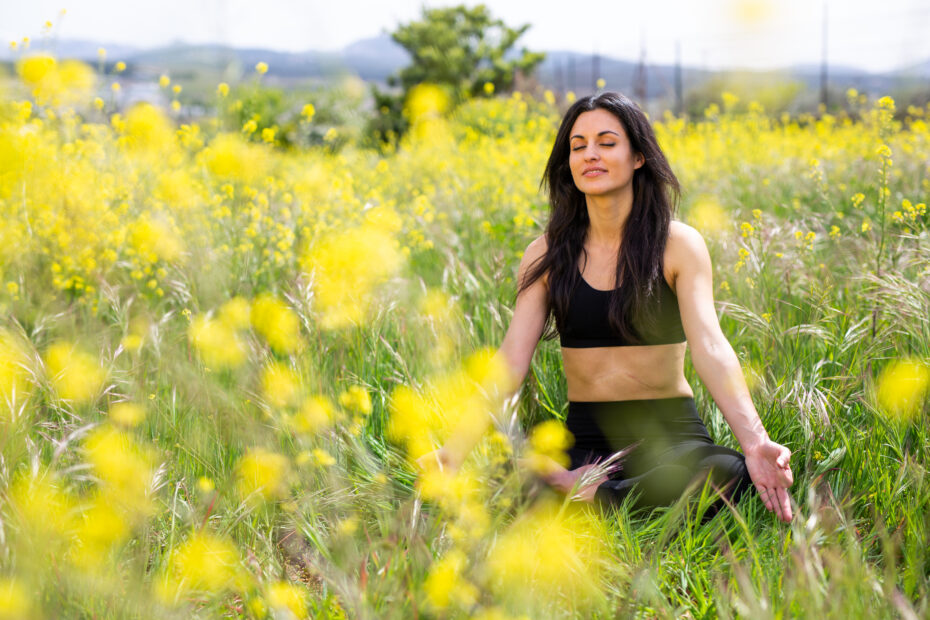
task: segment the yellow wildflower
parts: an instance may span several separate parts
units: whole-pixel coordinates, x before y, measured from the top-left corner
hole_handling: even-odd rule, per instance
[[[98,394],[106,378],[106,374],[96,358],[71,344],[60,342],[51,346],[46,353],[45,360],[47,369],[52,385],[59,396],[64,399],[80,403],[90,400]]]
[[[279,581],[271,584],[267,587],[267,592],[266,597],[270,606],[287,617],[298,618],[308,618],[309,614],[307,608],[307,594],[305,589],[295,584]]]
[[[119,511],[108,496],[95,494],[89,504],[84,507],[75,533],[77,542],[70,550],[71,559],[84,570],[101,570],[111,550],[128,539],[131,531],[123,513]]]
[[[22,475],[14,479],[8,494],[9,504],[25,532],[44,548],[71,536],[76,525],[77,507],[75,502],[58,481],[48,474],[42,475]]]
[[[148,103],[143,102],[134,105],[127,114],[125,121],[125,129],[128,145],[135,151],[159,154],[169,149],[175,140],[175,133],[170,122],[158,108]]]
[[[212,493],[215,489],[215,485],[212,479],[204,476],[197,479],[197,487],[200,492],[206,495]]]
[[[220,593],[224,591],[242,588],[248,582],[236,548],[229,540],[204,532],[199,532],[194,534],[184,543],[175,550],[170,559],[161,594],[165,598],[172,601],[188,592]]]
[[[574,443],[574,438],[561,421],[555,420],[549,420],[538,424],[531,430],[529,440],[531,451],[528,456],[530,460],[530,465],[533,469],[542,473],[553,467],[552,461],[563,467],[567,467],[569,463],[569,458],[566,452]]]
[[[452,549],[443,558],[433,564],[423,586],[426,599],[431,608],[437,611],[442,611],[453,605],[460,607],[468,608],[476,602],[478,594],[477,589],[462,576],[467,561],[465,556],[459,549]]]
[[[144,449],[136,444],[131,435],[107,425],[95,429],[85,440],[83,446],[85,455],[100,483],[100,491],[112,505],[119,507],[124,513],[138,519],[145,518],[153,508],[149,495],[149,490],[153,476],[153,469],[150,456]]]
[[[13,335],[4,330],[0,330],[0,412],[15,412],[22,403],[29,397],[30,391],[29,376],[29,362],[24,349]],[[6,416],[0,416],[1,419]]]
[[[336,460],[326,451],[320,448],[315,448],[312,452],[314,459],[316,463],[323,467],[328,467],[336,463]]]
[[[341,392],[338,398],[340,404],[345,410],[354,411],[366,416],[370,414],[372,410],[372,404],[371,399],[367,391],[364,387],[358,385],[354,385]]]
[[[261,377],[262,390],[264,398],[272,407],[283,408],[296,403],[299,397],[300,387],[300,379],[296,372],[282,363],[274,362],[263,369]]]
[[[322,315],[322,326],[327,329],[336,329],[360,324],[364,319],[369,308],[375,287],[384,282],[400,269],[403,259],[395,238],[381,228],[370,225],[365,225],[326,236],[315,243],[302,257],[301,266],[305,272],[313,274],[314,288]]]
[[[877,404],[880,410],[894,419],[906,421],[914,417],[925,406],[930,385],[930,368],[925,361],[910,358],[906,358],[890,363],[877,378],[875,396]]]
[[[145,411],[143,407],[137,404],[129,402],[121,402],[115,404],[110,408],[109,415],[110,419],[115,425],[126,428],[133,428],[143,421],[145,417]]]
[[[332,405],[326,398],[320,395],[316,395],[305,400],[296,414],[291,418],[291,422],[296,432],[312,435],[327,429],[332,425],[334,418],[334,413]]]
[[[236,331],[222,321],[199,315],[191,324],[188,331],[189,338],[203,361],[210,368],[233,368],[239,366],[246,360],[247,354],[246,345]]]
[[[729,227],[729,219],[723,207],[713,198],[709,196],[703,196],[697,200],[691,209],[689,219],[694,226],[704,233],[711,234],[722,232]]]
[[[269,294],[262,294],[252,302],[250,320],[255,331],[262,335],[274,351],[281,354],[288,354],[296,351],[300,343],[299,320],[296,314],[285,304]]]
[[[308,103],[303,106],[301,111],[301,115],[306,122],[310,122],[315,114],[315,107],[312,103]]]
[[[600,576],[606,560],[603,524],[594,513],[572,503],[561,510],[555,502],[544,501],[511,525],[496,541],[489,554],[487,565],[490,584],[496,595],[526,609],[543,609],[547,606],[570,601],[572,608],[578,610],[596,606],[603,598]]]
[[[22,582],[14,577],[0,577],[0,620],[15,620],[30,617],[33,597]]]
[[[286,496],[290,466],[287,458],[280,454],[268,451],[263,448],[253,448],[245,455],[240,458],[236,468],[237,474],[237,489],[240,495],[250,501],[279,499]]]

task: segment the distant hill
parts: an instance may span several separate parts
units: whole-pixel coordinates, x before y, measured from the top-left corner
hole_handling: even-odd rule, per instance
[[[36,43],[37,49],[43,46],[60,57],[80,58],[94,63],[98,61],[97,49],[104,46],[107,62],[122,60],[138,73],[169,71],[176,75],[188,70],[211,68],[233,78],[251,72],[255,64],[262,60],[269,65],[268,75],[284,81],[309,78],[324,78],[337,74],[354,74],[367,81],[382,83],[409,62],[409,54],[386,34],[357,41],[338,52],[307,51],[301,52],[284,52],[258,48],[234,48],[220,45],[176,43],[152,49],[142,49],[131,46],[80,40],[54,40]],[[590,91],[598,78],[604,78],[608,87],[632,93],[636,90],[638,62],[567,51],[550,51],[536,73],[535,80],[545,87],[560,90]],[[930,58],[928,60],[891,73],[876,74],[849,67],[833,66],[828,67],[831,89],[844,89],[853,87],[865,92],[888,92],[903,85],[921,86],[930,76]],[[647,98],[671,98],[674,94],[674,66],[649,63],[646,67],[645,83]],[[802,82],[807,88],[819,89],[820,69],[819,64],[802,64],[771,72],[759,71],[740,72],[764,78],[770,76]],[[682,81],[685,92],[697,88],[713,77],[731,73],[684,66],[682,70]],[[0,52],[0,60],[11,60],[14,54],[5,46]]]

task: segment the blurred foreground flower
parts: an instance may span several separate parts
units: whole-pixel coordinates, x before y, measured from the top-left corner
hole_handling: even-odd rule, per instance
[[[71,105],[85,100],[92,91],[97,77],[92,68],[82,62],[75,60],[65,60],[60,63],[51,55],[41,54],[28,57],[17,63],[17,70],[23,82],[28,86],[39,105]]]
[[[688,219],[693,226],[703,233],[708,234],[713,234],[725,231],[729,227],[730,223],[727,214],[721,205],[715,200],[707,195],[697,200],[690,210],[688,215]]]
[[[49,474],[41,475],[22,475],[15,479],[9,489],[9,505],[26,535],[34,541],[35,548],[50,553],[54,552],[56,543],[72,535],[76,524],[77,505],[60,482]]]
[[[151,262],[159,260],[169,262],[177,260],[180,256],[182,248],[179,236],[171,224],[161,219],[148,216],[143,216],[131,225],[129,229],[129,241],[134,251],[142,258]]]
[[[149,495],[153,474],[151,458],[143,448],[137,444],[129,434],[106,425],[94,430],[84,442],[84,450],[86,457],[99,481],[100,492],[109,504],[116,507],[133,519],[141,519],[150,514],[153,508]]]
[[[321,323],[324,329],[335,329],[361,324],[370,310],[374,289],[394,275],[400,268],[403,262],[403,256],[393,235],[374,223],[367,223],[358,227],[326,236],[307,251],[302,258],[301,267],[305,272],[313,274],[314,289],[322,316]],[[389,213],[383,219],[392,220]]]
[[[353,385],[339,395],[339,402],[342,407],[353,412],[359,413],[365,416],[369,415],[372,410],[372,404],[371,399],[367,391],[361,386],[357,385]]]
[[[333,406],[326,397],[319,395],[309,397],[305,400],[298,411],[291,419],[292,426],[296,432],[312,436],[327,429],[333,424],[335,416]]]
[[[145,417],[145,412],[144,408],[137,404],[129,402],[121,402],[115,404],[110,408],[109,415],[110,420],[117,426],[127,428],[133,428],[143,421]]]
[[[557,465],[568,468],[570,460],[566,452],[574,443],[574,438],[561,421],[557,420],[548,420],[534,426],[529,435],[530,452],[527,456],[531,469],[541,474],[550,473]]]
[[[157,158],[164,157],[166,153],[170,151],[175,143],[175,131],[171,122],[160,109],[148,103],[137,103],[127,113],[124,126],[126,142],[129,147],[130,152],[149,155]]]
[[[279,409],[296,404],[299,399],[300,389],[300,378],[296,372],[283,363],[273,362],[262,370],[261,378],[262,390],[265,401],[273,407]]]
[[[393,392],[389,404],[391,416],[388,426],[388,437],[405,445],[409,457],[414,460],[444,444],[458,463],[468,454],[490,425],[493,418],[498,414],[503,398],[508,395],[511,384],[510,374],[503,361],[489,349],[482,349],[468,357],[459,370],[433,378],[420,393],[407,386],[401,386]]]
[[[0,419],[4,419],[17,410],[20,405],[29,397],[29,370],[28,359],[23,348],[14,336],[8,332],[0,330]]]
[[[253,448],[247,454],[240,458],[236,468],[237,482],[237,490],[242,498],[251,502],[279,499],[283,497],[287,492],[290,467],[288,459],[283,455],[260,448]]]
[[[607,545],[604,524],[594,511],[573,503],[563,507],[553,501],[545,500],[516,521],[499,537],[490,551],[487,561],[487,577],[491,588],[502,600],[521,610],[534,610],[544,618],[546,607],[569,608],[581,611],[595,607],[603,601],[604,594],[601,577],[607,558]]]
[[[0,577],[0,620],[18,620],[30,617],[31,603],[32,597],[22,583],[14,577]]]
[[[875,398],[880,411],[893,419],[901,421],[909,421],[919,413],[925,404],[930,386],[930,369],[925,362],[914,359],[904,359],[893,362],[882,371],[876,382]]]
[[[434,84],[422,83],[410,89],[404,107],[404,113],[412,125],[440,117],[449,108],[450,98],[442,88]]]
[[[282,302],[269,294],[262,294],[252,302],[250,319],[255,331],[262,335],[276,353],[283,354],[289,354],[295,352],[300,344],[299,327],[299,320],[295,312]]]
[[[79,349],[75,345],[63,342],[52,345],[46,352],[45,359],[48,375],[57,394],[63,399],[72,401],[77,404],[85,402],[96,396],[101,389],[106,378],[106,374],[95,357]]]
[[[453,605],[457,607],[467,608],[474,605],[478,597],[478,589],[462,576],[467,562],[466,556],[459,549],[452,549],[442,558],[432,566],[423,586],[426,599],[430,607],[439,612]]]
[[[270,584],[267,588],[266,599],[275,612],[283,617],[300,619],[309,617],[307,606],[307,593],[305,589],[295,584],[280,581]]]
[[[175,550],[169,562],[168,569],[163,579],[158,583],[158,594],[167,602],[176,602],[180,596],[190,592],[198,592],[216,594],[231,590],[241,590],[248,586],[248,577],[241,563],[237,548],[229,541],[209,533],[198,532]]]
[[[206,366],[212,369],[234,368],[242,364],[247,359],[247,349],[245,343],[234,328],[226,321],[215,319],[200,315],[191,324],[188,331],[189,338]]]

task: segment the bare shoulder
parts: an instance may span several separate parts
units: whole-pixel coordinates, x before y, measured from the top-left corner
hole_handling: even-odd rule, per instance
[[[543,256],[546,252],[548,247],[546,237],[545,235],[540,235],[529,244],[526,249],[523,256],[522,262],[526,264],[531,264]]]
[[[671,272],[673,278],[677,278],[679,273],[710,264],[709,253],[705,242],[699,231],[689,225],[677,220],[673,220],[670,225],[670,231],[665,254],[666,270]]]
[[[522,282],[530,271],[545,255],[548,247],[545,235],[541,235],[532,241],[527,247],[521,260],[518,272],[518,281]],[[547,286],[547,274],[543,274],[541,279],[543,286]]]
[[[700,232],[691,226],[682,222],[674,219],[670,224],[670,231],[667,246],[667,251],[675,255],[675,257],[683,260],[694,259],[706,254],[707,250],[706,244]]]

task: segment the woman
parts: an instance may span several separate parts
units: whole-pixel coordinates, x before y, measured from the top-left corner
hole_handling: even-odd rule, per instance
[[[670,218],[680,189],[645,114],[625,96],[607,92],[575,101],[563,118],[545,171],[544,182],[550,193],[551,216],[545,234],[528,245],[519,269],[519,288],[513,316],[500,351],[520,384],[527,373],[535,348],[547,325],[553,319],[560,336],[569,403],[566,425],[575,438],[569,470],[560,468],[547,476],[549,484],[566,491],[573,489],[595,460],[632,445],[617,476],[600,478],[581,492],[586,500],[620,501],[633,491],[639,506],[667,505],[677,499],[696,478],[706,478],[734,501],[746,489],[754,485],[767,509],[785,521],[791,520],[789,450],[769,439],[749,396],[737,357],[719,327],[713,299],[711,261],[703,239],[695,229]],[[693,364],[738,440],[744,454],[712,443],[694,405],[693,393],[683,373],[686,344],[690,343]]]

